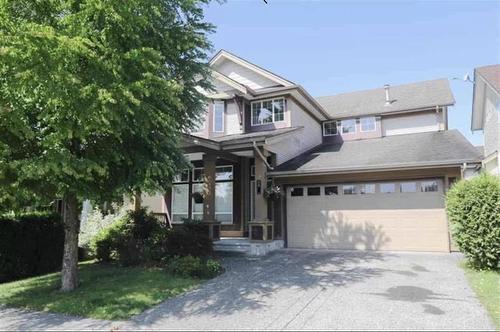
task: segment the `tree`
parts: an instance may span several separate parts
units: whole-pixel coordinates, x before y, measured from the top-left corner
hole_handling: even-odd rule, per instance
[[[211,24],[204,22],[203,7],[209,0],[0,0],[0,182],[4,195],[12,195],[17,188],[48,198],[61,197],[63,201],[63,219],[65,226],[65,238],[62,273],[62,291],[69,291],[77,287],[78,204],[82,199],[111,200],[136,192],[152,192],[165,189],[173,176],[186,162],[179,147],[180,134],[195,125],[204,107],[204,100],[198,88],[210,89],[207,53],[211,46],[206,36],[214,30]]]

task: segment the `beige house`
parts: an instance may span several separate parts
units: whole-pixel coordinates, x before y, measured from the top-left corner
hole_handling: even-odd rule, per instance
[[[474,82],[473,103],[472,122],[471,127],[473,131],[479,130],[483,130],[484,134],[484,154],[483,167],[486,171],[496,175],[500,175],[500,155],[499,157],[500,146],[500,64],[476,68],[474,72]]]
[[[165,216],[174,226],[188,219],[200,219],[208,225],[213,238],[249,238],[255,241],[281,240],[289,248],[315,248],[436,251],[447,252],[450,248],[448,226],[444,206],[444,194],[452,182],[463,177],[466,171],[480,166],[482,156],[457,130],[448,130],[448,110],[455,102],[446,79],[440,79],[323,97],[314,98],[299,85],[222,49],[210,62],[216,91],[205,92],[210,101],[205,118],[196,131],[185,135],[182,146],[193,167],[178,174],[170,191],[153,197],[144,197],[144,203],[157,213]]]

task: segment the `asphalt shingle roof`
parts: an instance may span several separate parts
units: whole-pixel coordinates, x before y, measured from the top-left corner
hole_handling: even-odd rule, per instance
[[[455,101],[447,79],[432,80],[401,85],[391,86],[389,90],[391,103],[386,106],[385,93],[384,87],[380,88],[355,92],[315,98],[319,103],[332,118],[339,118],[352,117],[366,115],[374,115],[400,111],[427,108],[438,106],[453,105]]]
[[[499,94],[500,92],[500,64],[496,64],[494,65],[485,66],[477,68],[476,69],[477,73],[479,73]]]
[[[324,144],[277,167],[273,172],[284,172],[289,171],[310,172],[334,171],[364,169],[394,168],[424,165],[460,164],[464,162],[480,162],[481,154],[457,129],[447,131],[389,136],[378,138],[343,142],[338,144]]]

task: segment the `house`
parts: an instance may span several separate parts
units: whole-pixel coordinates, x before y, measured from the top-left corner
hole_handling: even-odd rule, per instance
[[[473,131],[480,130],[484,130],[484,154],[483,167],[486,171],[496,175],[500,175],[500,155],[499,157],[500,146],[500,64],[485,66],[474,69],[474,75],[473,106],[471,128]]]
[[[315,98],[299,85],[222,49],[210,60],[216,92],[206,92],[211,101],[207,107],[205,121],[193,132],[184,136],[182,146],[193,167],[180,173],[175,180],[171,191],[162,195],[144,198],[144,203],[156,212],[167,215],[175,226],[187,218],[201,220],[208,225],[212,237],[249,237],[253,240],[282,239],[290,248],[320,248],[386,250],[449,251],[450,245],[446,213],[444,207],[444,194],[451,184],[462,177],[469,168],[480,165],[481,155],[457,130],[448,130],[448,108],[455,103],[447,80],[441,79]]]

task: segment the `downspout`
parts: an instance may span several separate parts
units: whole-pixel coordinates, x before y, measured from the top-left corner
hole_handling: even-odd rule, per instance
[[[270,163],[267,162],[267,158],[265,158],[265,157],[257,146],[256,142],[254,140],[253,142],[253,146],[256,151],[260,157],[267,167],[267,168],[271,170],[271,171],[275,169],[274,168],[268,164]]]

